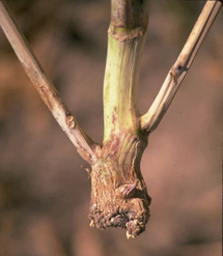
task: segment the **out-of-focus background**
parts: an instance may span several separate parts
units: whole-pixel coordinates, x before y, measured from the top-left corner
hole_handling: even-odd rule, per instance
[[[71,143],[63,133],[43,103],[24,72],[2,31],[0,31],[0,256],[106,256],[120,255],[137,256],[147,255],[158,256],[219,256],[221,252],[221,187],[221,157],[222,81],[222,61],[223,57],[222,40],[222,32],[223,17],[220,13],[199,52],[189,72],[166,115],[157,130],[151,134],[148,147],[144,152],[141,167],[152,200],[151,215],[146,231],[134,240],[126,240],[124,230],[114,229],[103,231],[89,228],[88,209],[90,194],[90,181],[87,174],[80,166],[86,164],[79,156]],[[36,1],[25,0],[21,1],[9,0],[8,3],[36,55],[68,106],[81,124],[94,140],[101,142],[103,135],[103,119],[102,90],[106,56],[107,40],[107,29],[109,25],[110,11],[110,1],[57,0],[51,1],[40,0]],[[160,87],[169,69],[174,62],[204,4],[204,1],[157,1],[152,1],[149,28],[142,63],[139,97],[140,110],[143,114],[149,107]]]

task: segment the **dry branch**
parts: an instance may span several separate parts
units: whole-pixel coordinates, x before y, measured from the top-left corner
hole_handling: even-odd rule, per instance
[[[31,80],[38,93],[57,121],[62,129],[77,149],[79,153],[87,162],[92,163],[96,160],[96,155],[94,150],[97,145],[91,140],[83,130],[78,123],[76,119],[67,108],[53,84],[45,74],[41,66],[38,61],[34,55],[21,31],[16,24],[12,15],[9,9],[6,5],[4,1],[0,1],[0,24],[14,51],[21,63],[25,71]]]
[[[222,2],[216,1],[207,1],[199,17],[192,30],[190,35],[178,57],[176,61],[169,71],[167,76],[157,96],[149,109],[146,114],[141,117],[141,127],[149,133],[151,133],[158,125],[166,112],[172,101],[181,83],[188,72],[197,53],[203,41],[215,19],[222,5]]]

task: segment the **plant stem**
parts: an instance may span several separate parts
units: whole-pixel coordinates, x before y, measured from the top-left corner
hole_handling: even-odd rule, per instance
[[[123,132],[135,131],[139,128],[137,99],[138,93],[139,69],[139,64],[141,52],[144,42],[145,37],[126,40],[121,42],[110,35],[108,37],[108,51],[104,85],[104,141],[109,140],[112,134],[119,134]]]
[[[141,56],[145,40],[145,34],[147,29],[148,19],[148,1],[140,4],[140,1],[124,1],[112,0],[112,20],[109,28],[108,37],[108,50],[104,84],[104,142],[110,139],[112,134],[118,134],[130,132],[135,132],[139,129],[138,96],[139,73]],[[137,9],[138,13],[141,9],[141,14],[136,17],[134,15]]]
[[[91,200],[89,217],[91,221],[89,226],[95,226],[99,228],[119,227],[127,229],[126,238],[135,237],[145,230],[145,226],[150,216],[149,207],[151,200],[147,193],[147,189],[140,170],[140,163],[143,152],[147,145],[148,134],[156,128],[169,106],[180,84],[187,73],[203,40],[221,7],[222,2],[212,1],[207,2],[189,38],[175,63],[170,70],[165,81],[153,103],[145,115],[139,116],[137,100],[139,77],[140,61],[145,39],[148,21],[149,0],[111,0],[111,22],[108,34],[108,50],[104,84],[104,137],[102,147],[93,142],[81,128],[77,121],[67,108],[52,83],[46,76],[23,36],[17,27],[11,15],[4,2],[0,0],[0,24],[15,52],[42,99],[50,110],[61,127],[75,146],[80,154],[91,166]]]
[[[185,44],[176,61],[169,71],[167,76],[157,96],[149,109],[146,114],[141,117],[141,128],[150,133],[157,127],[170,105],[181,83],[188,72],[197,53],[203,41],[215,19],[219,11],[222,6],[222,2],[216,1],[207,1],[199,17],[192,30],[188,39]]]
[[[142,52],[144,44],[148,21],[148,1],[122,1],[114,0],[112,3],[112,21],[109,28],[108,37],[108,50],[106,67],[104,85],[104,139],[102,148],[97,162],[92,166],[91,179],[92,184],[90,214],[91,226],[95,226],[102,229],[110,227],[121,227],[127,229],[126,238],[134,237],[138,235],[145,229],[145,225],[149,218],[149,207],[151,200],[147,193],[147,189],[140,170],[140,162],[142,154],[147,145],[147,136],[141,133],[139,119],[138,106],[137,102],[140,62]]]
[[[94,150],[97,145],[91,139],[82,129],[78,123],[76,119],[67,108],[53,84],[45,74],[42,68],[35,57],[22,33],[17,26],[12,15],[10,11],[7,7],[4,1],[0,1],[0,24],[14,51],[21,63],[25,71],[29,77],[40,96],[55,118],[65,133],[77,149],[79,153],[87,162],[92,163],[97,159],[96,154]]]

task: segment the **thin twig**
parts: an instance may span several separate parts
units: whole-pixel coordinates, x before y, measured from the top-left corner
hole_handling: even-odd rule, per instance
[[[149,109],[145,115],[141,116],[141,128],[149,133],[153,131],[158,125],[166,112],[172,101],[180,85],[187,73],[198,51],[200,46],[209,30],[217,15],[222,5],[222,2],[216,1],[207,1],[192,31],[179,56],[174,64],[171,68],[157,96]]]
[[[81,128],[76,119],[70,112],[64,103],[59,94],[52,83],[49,79],[45,74],[42,68],[34,55],[21,31],[19,29],[10,11],[7,7],[5,1],[0,1],[0,24],[6,36],[22,65],[25,71],[31,80],[34,86],[40,95],[40,96],[51,112],[63,130],[71,141],[75,146],[80,154],[87,162],[92,163],[96,158],[96,156],[93,149],[97,144],[94,143]]]

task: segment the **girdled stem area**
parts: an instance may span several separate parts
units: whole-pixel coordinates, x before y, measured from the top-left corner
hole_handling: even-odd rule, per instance
[[[146,186],[140,171],[140,162],[142,154],[147,144],[147,138],[143,136],[139,136],[132,134],[128,134],[127,136],[119,137],[113,135],[111,140],[104,145],[102,150],[102,154],[99,160],[92,166],[91,177],[92,186],[91,195],[90,213],[89,217],[91,221],[90,225],[103,229],[111,227],[119,227],[127,229],[127,237],[134,237],[141,233],[145,229],[145,225],[149,218],[149,205],[151,200],[147,193]]]

